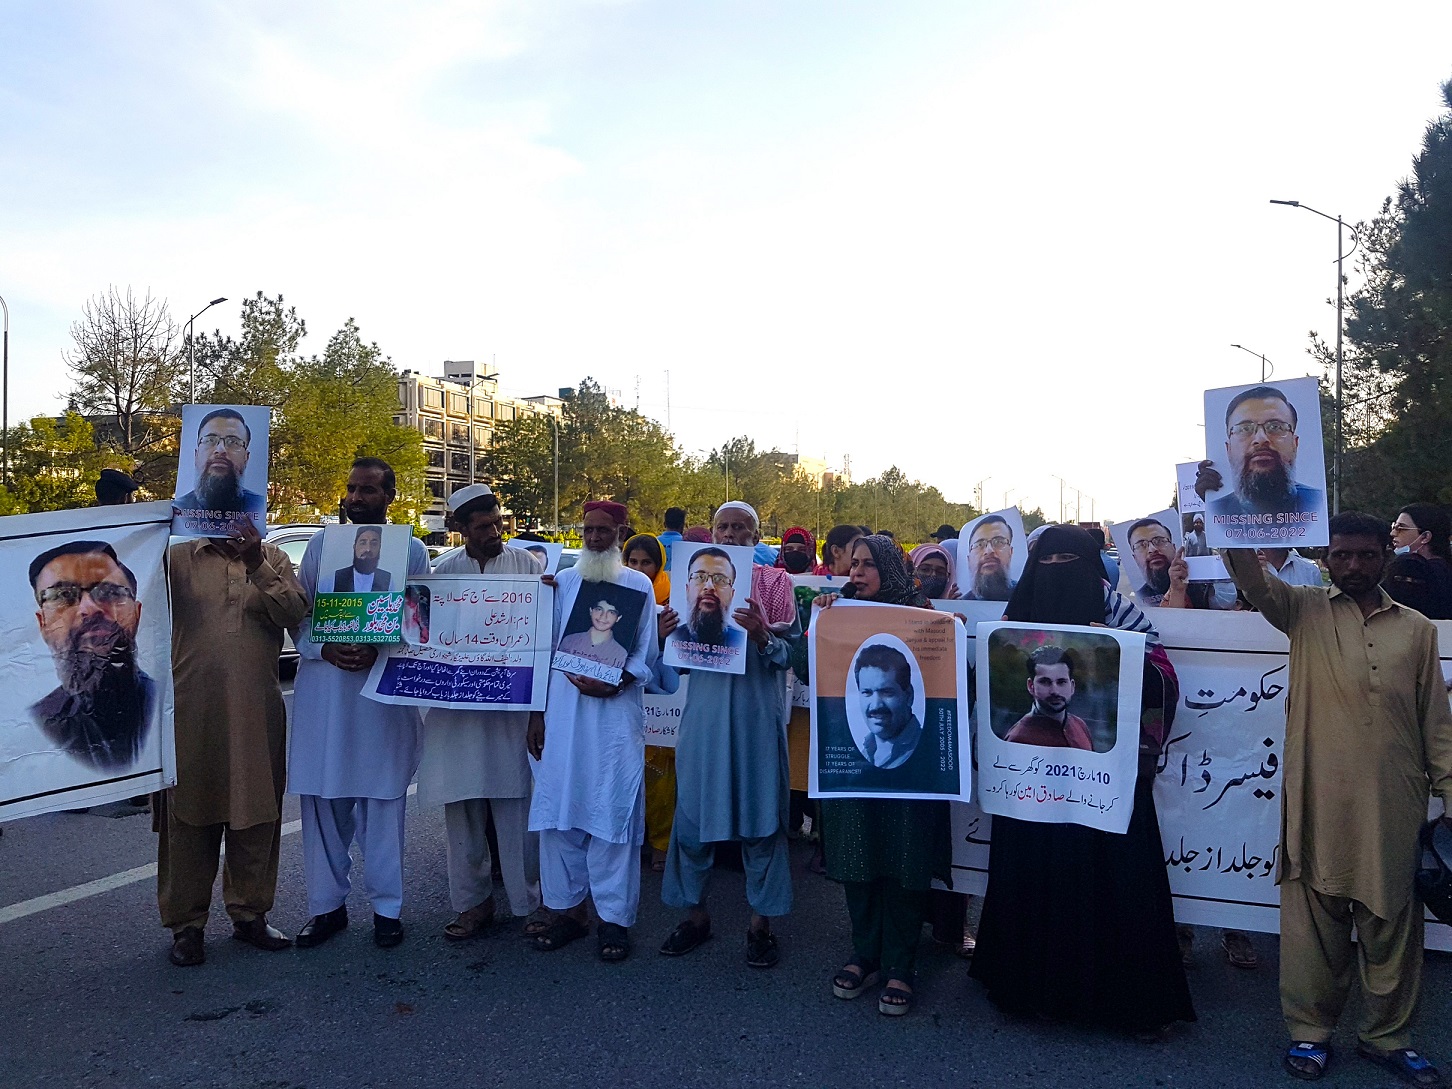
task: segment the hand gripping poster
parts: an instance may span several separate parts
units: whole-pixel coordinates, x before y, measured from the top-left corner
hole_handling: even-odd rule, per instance
[[[106,802],[154,791],[175,783],[169,606],[164,563],[172,514],[170,501],[23,515],[0,519],[0,601],[11,601],[3,611],[0,674],[7,696],[0,718],[0,820]]]
[[[1145,635],[1113,629],[995,622],[978,624],[977,641],[979,804],[987,813],[1046,823],[1073,823],[1117,833],[1126,832],[1132,811],[1138,757],[1141,692]]]
[[[227,536],[230,524],[240,516],[252,520],[260,532],[266,533],[268,450],[270,411],[267,407],[223,405],[186,405],[182,407],[179,462],[175,492],[172,534],[181,537]]]
[[[312,639],[318,643],[338,642],[356,644],[401,642],[404,604],[404,580],[407,576],[409,546],[412,533],[410,526],[397,524],[334,524],[324,527],[318,573],[318,589],[312,612]]]
[[[553,617],[553,590],[531,575],[437,574],[410,578],[403,590],[402,641],[377,658],[362,691],[367,698],[384,703],[469,710],[543,710],[548,685]]]
[[[1317,379],[1308,377],[1273,383],[1211,390],[1204,394],[1208,466],[1200,469],[1206,506],[1206,539],[1211,548],[1291,547],[1329,544],[1325,466]]]
[[[809,633],[811,720],[809,793],[812,797],[968,800],[972,790],[965,631],[953,614],[902,606],[839,601],[815,614]]]
[[[664,652],[665,664],[676,668],[745,674],[747,633],[732,614],[747,607],[752,584],[753,549],[745,546],[728,546],[680,541],[672,544],[670,565],[671,583],[670,606],[679,616],[679,625],[667,639]]]

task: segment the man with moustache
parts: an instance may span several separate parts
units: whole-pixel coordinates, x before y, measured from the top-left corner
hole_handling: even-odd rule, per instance
[[[333,593],[353,593],[384,592],[391,588],[391,573],[378,567],[380,558],[383,535],[381,528],[374,526],[360,526],[356,531],[353,547],[353,561],[351,565],[337,570],[334,575]]]
[[[792,646],[801,636],[790,574],[758,563],[752,570],[751,593],[732,616],[747,635],[744,675],[702,670],[692,674],[676,742],[677,802],[662,887],[664,903],[687,911],[687,916],[665,940],[660,952],[672,956],[688,953],[713,935],[705,897],[718,843],[739,842],[752,914],[746,937],[746,961],[750,967],[769,968],[779,961],[779,948],[769,920],[790,912],[792,895],[786,826],[789,809],[786,680]],[[755,510],[745,502],[731,501],[716,509],[711,535],[715,544],[751,547],[760,541],[759,522]],[[669,608],[661,616],[661,630],[669,635],[680,620]]]
[[[922,736],[922,726],[913,711],[914,694],[910,666],[900,650],[887,645],[874,645],[863,649],[854,666],[854,677],[863,717],[869,731],[861,746],[863,754],[875,768],[892,769],[905,764],[914,753]]]
[[[458,943],[486,933],[498,913],[492,872],[497,862],[510,914],[523,920],[540,908],[539,837],[528,830],[532,777],[527,746],[529,711],[467,710],[435,707],[424,715],[418,781],[420,806],[444,808],[449,896],[456,917],[443,928],[444,939]],[[503,516],[497,497],[486,484],[474,484],[455,491],[448,499],[448,527],[464,535],[464,548],[438,564],[434,574],[539,576],[544,566],[526,549],[506,547],[502,535]],[[491,815],[498,839],[498,859],[492,858],[487,831]]]
[[[1159,606],[1171,591],[1171,567],[1178,553],[1170,530],[1156,519],[1142,518],[1131,525],[1126,535],[1131,556],[1142,572],[1145,581],[1134,591],[1142,606]]]
[[[1027,659],[1027,689],[1033,700],[1032,710],[1015,723],[1004,737],[1006,741],[1043,747],[1059,747],[1094,751],[1086,721],[1068,711],[1068,706],[1075,694],[1074,658],[1061,647],[1049,645],[1038,649]]]
[[[553,640],[560,650],[563,629],[579,598],[636,602],[635,634],[617,684],[551,669],[546,712],[530,712],[528,747],[534,759],[534,791],[528,827],[539,835],[540,878],[544,904],[553,914],[546,928],[532,942],[539,951],[557,950],[588,933],[588,898],[593,900],[598,917],[597,950],[602,961],[623,961],[632,949],[628,929],[634,925],[639,904],[641,852],[645,834],[645,759],[643,695],[658,653],[653,585],[646,575],[622,563],[619,531],[627,522],[627,507],[612,501],[589,501],[583,506],[583,549],[575,565],[546,581],[555,586]]]
[[[687,590],[688,623],[673,634],[672,641],[682,644],[681,653],[688,657],[701,652],[709,655],[715,664],[722,664],[745,649],[747,639],[745,630],[727,623],[735,593],[734,587],[737,571],[728,554],[720,548],[709,546],[697,550],[692,556],[688,569]]]
[[[193,490],[174,501],[183,516],[227,520],[233,513],[266,514],[266,497],[242,487],[242,477],[248,463],[251,432],[242,415],[233,408],[218,408],[206,414],[199,425],[194,457],[197,481]]]
[[[1292,586],[1268,575],[1252,549],[1228,549],[1221,553],[1241,594],[1290,640],[1289,686],[1282,776],[1280,849],[1277,879],[1280,889],[1281,1005],[1291,1044],[1281,1058],[1288,1072],[1301,1079],[1320,1079],[1332,1057],[1330,1040],[1358,975],[1361,985],[1357,1053],[1415,1085],[1444,1084],[1434,1065],[1411,1047],[1410,1030],[1418,998],[1423,962],[1424,914],[1413,885],[1419,858],[1418,836],[1428,812],[1429,793],[1442,799],[1444,823],[1452,827],[1452,716],[1440,667],[1436,627],[1430,620],[1394,601],[1381,587],[1391,544],[1385,520],[1347,511],[1330,519],[1326,565],[1332,586]]]
[[[1231,399],[1226,412],[1226,459],[1234,478],[1235,490],[1209,501],[1206,513],[1223,525],[1243,525],[1245,518],[1305,513],[1317,510],[1324,498],[1321,491],[1295,481],[1294,474],[1298,445],[1296,409],[1279,389],[1268,386],[1259,386],[1244,390]],[[1220,473],[1206,461],[1197,475],[1196,490],[1203,496],[1224,486]],[[1282,537],[1284,526],[1271,525],[1271,535]],[[1255,541],[1255,533],[1247,533],[1247,541]]]
[[[1004,518],[998,515],[989,515],[982,519],[971,532],[966,551],[969,570],[968,586],[962,597],[967,600],[1008,601],[1017,583],[1009,575],[1013,551],[1013,538],[1012,529]]]
[[[311,538],[298,568],[309,611],[292,631],[300,658],[294,690],[294,719],[290,742],[290,788],[300,798],[304,868],[310,918],[295,939],[301,949],[319,946],[348,925],[346,902],[350,889],[350,846],[356,837],[363,853],[367,891],[373,907],[374,943],[382,949],[398,945],[405,937],[401,916],[403,893],[402,865],[407,788],[418,766],[419,709],[386,704],[364,698],[361,690],[378,653],[375,644],[318,643],[311,636],[311,608],[318,590],[323,533]],[[383,525],[396,493],[395,474],[386,461],[361,456],[351,465],[343,507],[349,521],[363,525]],[[410,538],[407,577],[430,573],[427,550],[417,538]]]
[[[138,581],[107,542],[82,540],[59,545],[38,555],[29,566],[28,578],[38,606],[36,618],[43,639],[50,650],[60,685],[28,709],[32,718],[52,743],[89,768],[117,773],[131,766],[140,755],[150,733],[155,702],[155,683],[137,666],[135,641],[142,609],[137,597]]]

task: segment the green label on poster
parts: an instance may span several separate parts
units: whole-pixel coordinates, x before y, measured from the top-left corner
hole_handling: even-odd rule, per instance
[[[396,643],[401,641],[401,626],[404,595],[401,591],[317,594],[314,604],[311,629],[313,641],[321,643]]]

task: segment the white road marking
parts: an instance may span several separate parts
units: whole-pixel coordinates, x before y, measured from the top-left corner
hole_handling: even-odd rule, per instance
[[[150,863],[142,866],[0,908],[0,925],[61,906],[98,895],[139,882],[155,878],[157,874],[157,863]],[[284,823],[280,835],[287,836],[301,831],[301,820]],[[410,784],[407,793],[412,796],[417,793],[417,784]]]

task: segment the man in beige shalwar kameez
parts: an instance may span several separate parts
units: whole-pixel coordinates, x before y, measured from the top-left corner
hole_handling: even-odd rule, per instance
[[[1359,969],[1363,1003],[1357,1052],[1419,1086],[1442,1084],[1434,1066],[1410,1047],[1410,1027],[1420,987],[1424,910],[1414,894],[1418,830],[1427,817],[1429,790],[1452,808],[1452,716],[1438,658],[1437,631],[1428,619],[1394,602],[1379,586],[1389,545],[1385,521],[1347,512],[1331,519],[1327,565],[1333,588],[1295,587],[1266,577],[1253,550],[1233,549],[1223,554],[1237,587],[1268,621],[1290,637],[1290,685],[1283,769],[1281,852],[1278,877],[1281,895],[1281,1003],[1292,1043],[1284,1061],[1289,1072],[1305,1080],[1322,1076],[1330,1056],[1329,1041]]]
[[[276,888],[286,767],[286,722],[277,666],[285,629],[299,622],[309,607],[285,553],[263,542],[255,525],[244,517],[233,522],[231,538],[199,539],[173,545],[169,551],[177,774],[177,786],[158,795],[153,827],[159,832],[158,895],[162,924],[173,932],[172,962],[180,966],[200,965],[205,959],[203,937],[222,844],[226,844],[223,893],[236,938],[268,951],[286,948],[292,942],[267,923]]]

